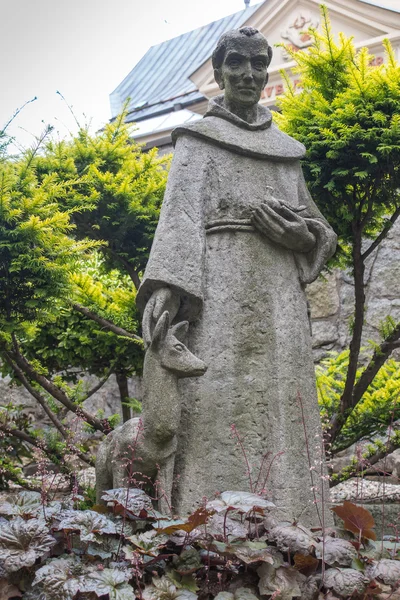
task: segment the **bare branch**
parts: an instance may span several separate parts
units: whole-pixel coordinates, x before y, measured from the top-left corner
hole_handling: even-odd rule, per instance
[[[399,216],[400,214],[400,205],[392,215],[387,221],[383,230],[362,255],[362,259],[365,260],[377,247],[381,242],[385,239],[393,225]]]
[[[36,382],[53,397],[64,405],[67,409],[76,414],[87,422],[94,428],[105,433],[109,433],[109,427],[99,419],[90,414],[81,407],[77,405],[69,398],[65,392],[55,385],[43,375],[37,372],[20,352],[14,339],[14,353],[10,352],[6,353],[14,365],[19,367],[20,371],[28,378]],[[38,399],[36,390],[27,382],[31,389],[35,391],[34,397]],[[54,413],[52,413],[53,418],[49,416],[54,423]]]
[[[349,348],[349,363],[343,392],[341,396],[339,410],[331,418],[329,427],[325,433],[326,439],[332,445],[345,424],[348,413],[352,406],[353,393],[356,377],[360,352],[365,310],[365,292],[364,285],[365,265],[361,254],[362,234],[362,230],[358,222],[353,221],[352,226],[354,243],[352,251],[355,294],[355,300],[354,323],[352,337]]]
[[[87,308],[77,303],[73,303],[72,306],[73,308],[88,318],[96,322],[103,327],[115,333],[120,336],[129,338],[137,341],[142,342],[142,338],[134,334],[129,332],[106,319],[101,317]]]
[[[114,370],[114,363],[111,368],[108,370],[106,375],[90,390],[87,393],[81,401],[83,402],[90,398],[91,397],[102,388],[107,381]]]
[[[395,348],[400,347],[400,321],[390,335],[383,341],[378,349],[376,349],[368,365],[360,377],[357,383],[354,387],[352,396],[351,407],[354,408],[360,400],[387,359]]]
[[[4,358],[9,365],[12,369],[18,379],[27,390],[39,403],[42,407],[44,411],[58,431],[59,431],[65,440],[68,436],[68,433],[62,424],[51,409],[49,408],[45,399],[37,390],[33,387],[25,376],[23,372],[12,359],[8,352],[3,351]]]
[[[368,454],[363,456],[363,460],[359,461],[350,470],[349,468],[345,469],[335,476],[335,479],[330,481],[330,486],[331,488],[365,470],[369,467],[384,459],[389,454],[390,454],[400,447],[400,439],[396,438],[393,438],[386,443],[383,448],[380,449],[375,453],[369,456]]]
[[[117,261],[121,263],[127,272],[131,279],[134,285],[136,290],[138,290],[140,286],[141,282],[138,274],[135,268],[125,259],[118,253],[108,246],[105,249],[105,251],[109,252]]]
[[[6,471],[7,480],[8,479],[12,481],[21,487],[30,491],[39,492],[39,493],[43,492],[41,487],[30,484],[28,481],[23,479],[17,475],[8,471]]]
[[[29,382],[22,371],[13,361],[7,352],[3,352],[4,358],[12,369],[17,377],[30,394],[37,400],[53,424],[67,442],[69,442],[71,436],[51,409],[49,408],[45,399]],[[75,448],[74,453],[84,462],[92,466],[95,464],[93,457],[86,453],[82,452]],[[30,440],[29,443],[33,443]]]
[[[58,453],[54,450],[47,447],[45,443],[41,440],[33,437],[15,428],[8,427],[4,424],[0,424],[0,430],[6,434],[26,442],[31,445],[43,451],[47,455],[49,459],[54,460],[60,461],[65,464],[64,457]],[[89,457],[83,453],[78,453],[79,457],[85,462],[90,465],[94,466],[94,461]],[[70,469],[64,468],[65,472],[70,473]]]
[[[13,436],[32,445],[36,447],[42,447],[38,444],[38,440],[22,431],[21,431],[17,429],[8,427],[5,425],[0,423],[0,431],[4,432],[5,434]]]
[[[21,106],[15,110],[15,111],[8,121],[4,126],[0,132],[0,133],[4,133],[9,126],[15,119],[24,108],[29,104],[37,100],[36,96],[31,99],[27,101]]]

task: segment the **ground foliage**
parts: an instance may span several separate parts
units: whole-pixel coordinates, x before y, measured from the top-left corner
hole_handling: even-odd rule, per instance
[[[94,505],[91,510],[78,510],[79,496],[71,496],[59,501],[52,501],[32,491],[0,500],[0,599],[5,600],[22,597],[28,600],[92,600],[99,598],[126,600],[137,598],[148,600],[190,600],[216,598],[220,600],[256,600],[260,598],[318,600],[340,598],[364,599],[388,598],[400,584],[400,553],[396,542],[376,542],[373,516],[365,509],[348,502],[333,509],[343,521],[342,527],[312,529],[274,516],[274,505],[263,497],[246,492],[225,492],[187,517],[179,520],[159,513],[153,507],[151,499],[140,489],[119,488],[105,493],[106,505]]]

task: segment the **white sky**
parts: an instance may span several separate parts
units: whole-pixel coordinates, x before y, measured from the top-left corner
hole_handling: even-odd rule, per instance
[[[35,96],[37,100],[26,107],[8,129],[24,146],[34,142],[31,134],[38,135],[47,123],[53,124],[62,136],[76,127],[70,112],[56,92],[60,90],[78,118],[85,122],[83,114],[92,119],[93,127],[98,128],[110,118],[109,95],[151,46],[244,8],[244,0],[8,0],[0,0],[0,20],[3,24],[0,39],[0,78],[2,90],[0,100],[0,127],[4,125],[16,109]],[[252,6],[260,0],[251,0]]]
[[[5,124],[16,109],[35,96],[39,99],[26,107],[8,130],[24,145],[30,145],[33,139],[31,134],[38,135],[47,123],[53,124],[61,135],[77,128],[68,109],[56,92],[60,91],[74,110],[77,117],[84,121],[83,114],[92,119],[93,127],[98,128],[110,118],[109,95],[151,46],[244,8],[244,0],[0,0],[0,18],[2,29],[0,40],[0,79],[2,89],[0,103],[0,127]],[[375,0],[382,5],[398,7],[400,0]],[[251,0],[252,6],[259,0]]]

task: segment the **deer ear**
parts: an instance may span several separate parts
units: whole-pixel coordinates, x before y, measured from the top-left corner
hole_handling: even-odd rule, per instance
[[[169,328],[170,320],[168,311],[164,311],[164,312],[159,319],[155,327],[154,332],[152,337],[151,346],[155,346],[164,340],[168,332]]]
[[[188,321],[183,321],[173,326],[171,330],[173,334],[179,341],[183,341],[188,331],[189,325]]]

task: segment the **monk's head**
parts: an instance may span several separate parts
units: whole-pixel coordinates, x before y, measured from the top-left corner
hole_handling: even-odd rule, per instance
[[[225,99],[229,102],[234,102],[248,107],[258,103],[261,93],[267,82],[268,78],[267,69],[272,59],[272,50],[263,34],[253,27],[244,27],[223,34],[219,40],[212,56],[212,61],[215,79],[221,89],[225,90]]]

